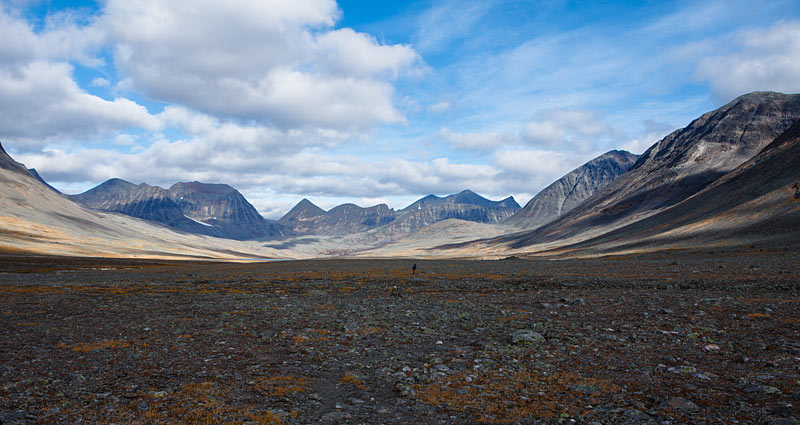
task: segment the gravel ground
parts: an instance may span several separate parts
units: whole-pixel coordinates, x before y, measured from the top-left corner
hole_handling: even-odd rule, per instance
[[[8,257],[0,259],[0,424],[113,423],[391,424],[542,423],[617,424],[800,424],[800,264],[798,253],[749,247],[724,251],[677,252],[590,260],[417,261],[417,273],[411,275],[411,260],[338,260],[226,264]]]

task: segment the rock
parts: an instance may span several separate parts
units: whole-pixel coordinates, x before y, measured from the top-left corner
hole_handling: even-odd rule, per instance
[[[793,406],[790,404],[781,404],[774,408],[773,413],[779,416],[784,417],[789,417],[793,415]]]
[[[746,384],[742,390],[747,393],[775,394],[781,394],[781,391],[777,388],[772,386],[759,384]]]
[[[670,372],[674,373],[689,374],[693,374],[697,372],[697,369],[693,366],[689,366],[685,365],[683,366],[673,367],[669,367],[667,370]]]
[[[692,412],[699,410],[698,406],[692,402],[684,398],[680,397],[675,397],[665,402],[667,403],[662,404],[661,408],[669,408],[681,411]]]
[[[19,424],[21,425],[32,421],[36,419],[27,413],[23,410],[17,410],[15,411],[10,411],[0,412],[0,424],[5,425],[15,425]]]
[[[599,393],[603,390],[600,387],[592,385],[580,384],[578,385],[570,385],[569,387],[571,391],[578,392],[582,394],[587,395]]]
[[[655,423],[652,417],[646,413],[636,409],[632,409],[624,412],[624,424],[644,424]]]
[[[528,329],[522,329],[514,332],[510,337],[511,343],[516,345],[523,344],[530,344],[544,342],[545,338],[540,334],[532,330]]]
[[[320,418],[320,422],[326,424],[337,424],[344,423],[351,416],[345,412],[330,412],[325,414]]]
[[[704,351],[709,352],[715,352],[720,350],[720,348],[718,345],[714,344],[708,344],[704,347]]]

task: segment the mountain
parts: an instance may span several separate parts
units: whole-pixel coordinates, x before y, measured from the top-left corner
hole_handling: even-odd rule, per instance
[[[357,233],[372,229],[392,222],[396,216],[396,212],[384,204],[363,208],[353,204],[346,204],[340,205],[326,212],[306,199],[304,199],[278,221],[279,223],[289,227],[299,234],[327,236],[336,236]]]
[[[735,99],[723,107],[703,115],[684,128],[671,133],[648,149],[626,173],[570,211],[551,222],[534,230],[502,238],[503,242],[517,248],[550,242],[590,238],[642,219],[687,199],[754,156],[800,119],[800,95],[789,95],[771,92],[755,92]]]
[[[169,195],[187,217],[220,230],[226,238],[241,240],[278,237],[290,235],[294,233],[277,222],[264,219],[250,203],[233,187],[223,184],[209,184],[197,182],[177,183],[168,189]]]
[[[44,180],[34,168],[30,168],[26,170],[37,180],[44,185],[57,193],[62,193]]]
[[[22,164],[14,160],[4,149],[0,143],[0,169],[10,172],[26,174],[30,175],[27,168]]]
[[[469,190],[465,190],[457,194],[442,198],[430,195],[415,202],[401,211],[401,215],[390,225],[394,233],[407,233],[444,220],[453,219],[492,224],[499,223],[511,216],[521,209],[512,196],[500,201],[491,201]]]
[[[542,225],[571,210],[586,199],[605,187],[622,174],[628,171],[635,162],[639,156],[626,151],[613,150],[598,157],[577,168],[545,188],[535,196],[517,213],[502,222],[508,224],[522,228],[532,228]]]
[[[457,194],[450,195],[446,197],[439,197],[432,194],[424,197],[400,211],[405,212],[415,211],[435,206],[447,204],[458,204],[473,205],[488,208],[504,208],[519,209],[520,207],[512,197],[499,201],[491,201],[481,196],[470,190],[465,190]]]
[[[499,201],[491,201],[469,190],[445,197],[430,195],[424,197],[398,212],[383,204],[365,208],[350,204],[340,205],[326,212],[309,201],[304,199],[278,221],[282,224],[288,226],[298,233],[308,235],[339,236],[371,231],[376,243],[395,238],[434,223],[453,218],[481,223],[498,223],[518,211],[520,207],[512,197]]]
[[[265,248],[262,243],[240,242],[175,231],[165,225],[151,221],[134,218],[123,214],[109,213],[92,210],[52,190],[38,180],[21,164],[13,160],[0,145],[0,241],[0,253],[17,255],[22,254],[141,258],[212,259],[281,258],[297,255],[294,251]]]
[[[800,119],[755,156],[707,186],[695,195],[673,206],[648,217],[613,231],[568,247],[561,247],[561,251],[588,251],[603,252],[624,250],[628,251],[669,246],[747,245],[756,244],[773,248],[782,247],[797,249],[800,244]]]
[[[136,185],[120,179],[111,179],[81,194],[69,197],[95,210],[123,213],[135,217],[162,223],[179,230],[205,235],[238,240],[267,238],[292,234],[290,230],[272,221],[264,219],[242,195],[230,186],[217,184],[189,183],[177,183],[167,190],[160,187],[143,184]]]
[[[83,193],[76,195],[71,195],[70,198],[92,209],[110,212],[119,212],[130,216],[162,223],[174,228],[189,232],[221,237],[220,233],[186,217],[178,205],[174,202],[165,189],[145,184],[136,185],[121,179],[113,178]]]

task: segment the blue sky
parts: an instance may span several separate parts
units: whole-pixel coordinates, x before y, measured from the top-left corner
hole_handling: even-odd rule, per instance
[[[158,0],[56,1],[0,0],[0,140],[9,152],[65,192],[77,193],[113,177],[167,187],[177,181],[225,182],[237,188],[268,218],[278,218],[304,196],[326,209],[347,201],[366,206],[384,202],[398,209],[429,193],[444,195],[468,188],[496,200],[512,194],[521,204],[563,174],[611,148],[640,153],[663,136],[741,94],[757,90],[800,92],[800,5],[795,1],[648,1],[634,2],[461,0],[394,2],[313,0],[263,1]]]

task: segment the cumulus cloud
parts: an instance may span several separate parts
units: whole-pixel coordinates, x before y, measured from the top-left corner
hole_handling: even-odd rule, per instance
[[[236,0],[224,4],[210,0],[196,2],[135,0],[111,0],[106,5],[103,23],[114,36],[116,67],[127,77],[126,86],[162,101],[181,104],[192,109],[224,117],[252,120],[282,128],[318,127],[339,129],[362,128],[377,123],[396,123],[404,121],[404,115],[393,106],[394,87],[388,82],[420,60],[415,51],[407,45],[380,45],[373,37],[347,29],[332,30],[340,11],[333,0],[270,1],[258,2]]]
[[[34,61],[15,68],[0,67],[0,137],[15,139],[19,147],[30,149],[40,147],[55,137],[85,137],[120,129],[139,127],[150,130],[157,130],[160,126],[159,120],[140,105],[125,98],[118,98],[110,101],[91,95],[80,89],[71,77],[72,67],[64,63]]]
[[[695,75],[698,78],[709,82],[716,97],[726,100],[748,92],[760,90],[770,90],[793,93],[800,92],[800,21],[781,21],[768,28],[757,29],[739,33],[734,37],[735,43],[732,50],[721,55],[703,59],[698,63]]]
[[[539,113],[537,119],[526,124],[522,131],[522,138],[531,144],[543,148],[563,150],[577,149],[583,151],[595,149],[597,139],[613,134],[613,129],[590,111],[566,109],[549,109]]]

